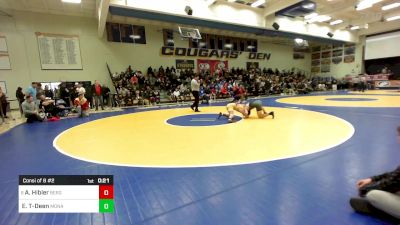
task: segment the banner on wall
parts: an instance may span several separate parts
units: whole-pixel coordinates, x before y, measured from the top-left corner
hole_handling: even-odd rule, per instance
[[[353,55],[347,55],[345,56],[344,57],[344,63],[353,63],[355,60],[355,56]]]
[[[187,69],[193,69],[194,71],[195,67],[194,64],[194,60],[185,60],[177,59],[176,62],[176,69],[186,70]]]
[[[0,70],[9,70],[11,69],[11,65],[9,56],[8,49],[7,45],[6,38],[5,36],[0,35]]]
[[[396,87],[400,87],[400,80],[389,80],[385,81],[375,81],[375,87],[392,87],[392,88]]]
[[[254,69],[260,68],[259,67],[259,62],[246,62],[246,66],[247,70]]]
[[[361,75],[364,76],[366,79],[366,81],[382,81],[388,82],[388,84],[390,83],[388,79],[391,74],[378,74],[370,75],[364,74],[366,75]],[[349,82],[354,82],[352,81],[357,80],[359,75],[346,75],[345,78],[345,80]],[[392,79],[393,83],[391,84],[395,84],[399,81],[393,80]],[[385,85],[385,83],[383,82],[382,85]],[[377,85],[376,82],[375,84]]]
[[[36,32],[36,35],[38,44],[40,60],[41,66],[43,70],[49,69],[60,70],[73,70],[78,69],[83,70],[80,50],[79,37],[78,35],[73,35],[55,34]]]
[[[293,55],[293,59],[304,59],[305,57],[305,53],[303,52],[294,52]]]
[[[240,56],[238,55],[242,55],[246,54],[248,59],[253,60],[269,60],[271,56],[271,53],[248,52],[236,51],[227,50],[207,49],[189,48],[179,47],[167,46],[163,46],[161,49],[161,55],[168,56],[176,56],[187,57],[185,56],[194,57],[205,57],[210,58],[214,57],[217,58],[236,59]]]
[[[210,71],[211,74],[213,74],[216,72],[214,71],[228,69],[228,61],[212,60],[208,60],[198,59],[197,62],[197,66],[198,72],[205,72]]]

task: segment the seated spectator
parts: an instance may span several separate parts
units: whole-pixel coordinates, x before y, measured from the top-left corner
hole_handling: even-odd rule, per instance
[[[35,121],[39,121],[42,122],[43,120],[43,119],[39,114],[37,106],[32,96],[28,95],[26,98],[26,99],[22,104],[24,115],[27,119],[27,123],[31,123]]]
[[[173,101],[178,102],[180,100],[181,100],[179,88],[176,88],[174,92],[173,92],[171,97]]]
[[[226,83],[221,87],[219,95],[220,98],[226,97],[229,97],[229,93],[227,87],[227,83]]]
[[[77,112],[79,117],[85,117],[89,116],[89,104],[88,100],[84,97],[84,93],[80,92],[78,96],[74,101],[74,105],[76,106]]]
[[[298,94],[307,94],[308,92],[306,88],[306,84],[302,82],[297,85],[297,90]]]
[[[59,113],[63,111],[65,107],[62,105],[55,106],[55,100],[49,99],[51,98],[46,98],[45,95],[41,95],[40,98],[39,110],[43,110],[48,116],[48,118],[54,118],[59,119]]]
[[[355,211],[358,212],[367,214],[385,219],[396,221],[398,222],[400,219],[400,167],[391,172],[386,173],[368,178],[362,179],[357,182],[357,187],[361,198],[350,198],[350,204]],[[398,136],[398,140],[400,143],[400,125],[397,129]]]
[[[209,91],[211,91],[210,95],[210,99],[211,101],[215,101],[217,97],[216,90],[214,86],[211,86],[211,90]]]
[[[151,104],[159,104],[160,102],[160,94],[158,90],[154,90],[156,91],[152,91],[151,94],[150,100]]]
[[[200,91],[200,95],[201,103],[204,104],[209,104],[210,96],[210,91],[202,85],[201,84]]]

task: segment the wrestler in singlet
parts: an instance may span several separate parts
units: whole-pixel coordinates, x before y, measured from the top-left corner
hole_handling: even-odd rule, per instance
[[[260,100],[255,100],[257,101],[250,102],[244,101],[240,101],[234,102],[227,104],[226,109],[227,107],[228,114],[219,113],[218,119],[222,116],[224,116],[228,118],[228,122],[233,122],[234,115],[234,111],[240,112],[243,116],[244,118],[248,118],[250,114],[250,111],[255,108],[257,110],[257,114],[259,118],[263,118],[268,116],[271,115],[274,119],[274,113],[273,111],[269,112],[269,113],[265,111]]]

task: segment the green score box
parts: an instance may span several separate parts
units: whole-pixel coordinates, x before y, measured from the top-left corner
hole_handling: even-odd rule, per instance
[[[113,213],[114,211],[114,200],[112,199],[100,199],[99,202],[99,212],[102,213]]]

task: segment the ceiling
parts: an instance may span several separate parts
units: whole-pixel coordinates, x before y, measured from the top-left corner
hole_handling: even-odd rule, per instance
[[[5,13],[10,13],[9,10],[16,10],[36,12],[49,14],[66,15],[88,17],[96,17],[96,0],[82,0],[81,4],[64,3],[60,0],[0,0],[0,10],[7,12]]]
[[[317,12],[321,15],[327,15],[333,18],[331,21],[338,19],[345,20],[342,24],[332,26],[333,29],[348,29],[352,25],[359,25],[363,27],[358,31],[353,31],[365,35],[388,31],[400,28],[400,20],[390,22],[384,21],[384,18],[394,15],[400,15],[400,8],[384,11],[380,10],[382,6],[395,2],[400,2],[400,0],[383,0],[372,7],[361,11],[355,10],[355,7],[359,0],[314,0],[317,4]],[[91,17],[96,18],[96,8],[98,0],[82,0],[81,4],[64,3],[60,0],[0,0],[0,10],[7,13],[11,14],[12,10],[19,10],[51,14]],[[266,0],[266,3],[259,7],[266,11],[272,10],[272,6],[276,6],[280,4],[284,4],[284,2],[296,2],[293,0]],[[225,3],[228,4],[235,4],[241,7],[251,7],[250,4],[257,0],[238,0],[235,2],[227,2],[227,0],[217,0],[217,4]],[[324,23],[329,26],[330,26],[329,21]],[[368,23],[368,29],[363,28]],[[295,19],[304,20],[300,17]],[[168,0],[159,0],[163,2]]]
[[[334,29],[349,29],[350,26],[362,26],[360,34],[361,33],[365,35],[393,30],[393,24],[399,24],[398,28],[400,28],[400,24],[399,20],[390,22],[383,20],[389,16],[400,15],[400,7],[385,11],[381,10],[381,7],[395,2],[400,2],[400,0],[383,0],[373,5],[373,7],[358,11],[356,10],[356,6],[360,0],[312,0],[317,4],[317,8],[316,12],[321,15],[329,15],[332,19],[324,23],[328,25],[332,21],[340,19],[345,22],[331,27]],[[266,10],[277,2],[279,1],[283,2],[286,0],[266,0],[266,3],[263,5]],[[246,7],[256,0],[239,0],[233,4],[240,4]],[[374,27],[379,27],[378,31],[375,29],[369,29],[369,28]],[[228,1],[226,0],[219,0],[219,2]],[[368,29],[363,27],[368,24]],[[303,20],[303,18],[295,18],[298,19]]]

